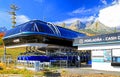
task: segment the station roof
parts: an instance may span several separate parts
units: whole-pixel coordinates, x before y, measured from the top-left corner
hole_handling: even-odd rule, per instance
[[[64,28],[59,26],[54,25],[51,23],[44,22],[39,20],[32,20],[34,21],[30,21],[17,26],[14,28],[7,31],[6,31],[5,35],[3,39],[7,39],[13,37],[14,37],[21,34],[22,33],[24,33],[28,32],[26,33],[32,32],[34,35],[34,33],[37,34],[44,34],[53,36],[58,37],[70,39],[73,39],[78,37],[82,37],[87,36],[85,34],[76,32],[69,29]]]

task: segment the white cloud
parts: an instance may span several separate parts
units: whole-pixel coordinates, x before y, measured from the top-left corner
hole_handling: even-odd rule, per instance
[[[111,27],[115,27],[120,26],[120,4],[117,4],[110,6],[101,10],[100,9],[98,20],[107,26]]]
[[[10,29],[12,25],[11,22],[11,17],[8,12],[0,11],[0,27],[4,26],[8,29]],[[30,20],[27,16],[23,15],[17,15],[16,19],[17,23],[16,25],[19,24],[26,22]]]
[[[78,18],[69,18],[71,19],[67,19],[62,21],[53,22],[56,24],[59,24],[65,22],[63,23],[70,24],[76,21],[77,20],[81,20]]]
[[[86,13],[92,11],[92,9],[79,8],[71,12],[74,14],[78,14],[79,12],[79,14]]]
[[[9,16],[8,12],[0,11],[0,27],[4,26],[8,28],[10,28],[11,24],[10,15]]]
[[[95,16],[91,16],[89,17],[85,17],[81,19],[82,22],[91,21],[96,19],[96,17]]]
[[[30,21],[30,20],[27,16],[23,15],[20,15],[16,16],[17,25],[18,24],[20,24]]]
[[[88,9],[87,9],[83,7],[84,8],[80,8],[73,10],[73,11],[68,13],[68,15],[72,16],[76,15],[80,15],[84,16],[82,15],[86,16],[90,16],[94,14],[98,13],[101,8],[102,7],[97,6],[99,7],[95,7]]]
[[[54,22],[55,24],[59,24],[65,22],[63,23],[70,24],[78,20],[82,21],[80,22],[85,22],[94,20],[96,18],[94,16],[90,16],[90,17],[78,18],[72,18],[61,21]]]
[[[120,0],[115,0],[111,3],[114,4],[120,4]]]
[[[106,5],[107,5],[107,1],[105,0],[101,0],[102,3]]]

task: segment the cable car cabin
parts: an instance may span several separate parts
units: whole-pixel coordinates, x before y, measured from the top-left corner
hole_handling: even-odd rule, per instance
[[[35,45],[38,46],[42,44],[43,45],[55,45],[60,46],[73,47],[72,45],[74,38],[78,37],[82,37],[87,35],[80,33],[64,28],[63,28],[59,26],[53,25],[55,24],[45,22],[38,20],[32,20],[34,21],[30,21],[23,24],[19,25],[14,28],[7,31],[6,32],[4,37],[3,40],[6,47],[13,46],[23,45],[23,46],[31,44],[31,45]]]

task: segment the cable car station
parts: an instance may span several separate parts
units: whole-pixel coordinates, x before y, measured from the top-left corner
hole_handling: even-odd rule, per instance
[[[26,51],[25,52],[20,54],[17,59],[17,64],[19,67],[17,68],[23,68],[19,66],[25,66],[27,69],[32,70],[39,70],[44,68],[45,66],[50,67],[80,67],[82,62],[84,62],[87,64],[91,64],[91,54],[89,51],[83,52],[81,52],[77,50],[77,46],[73,46],[73,42],[75,38],[85,37],[87,35],[80,33],[61,27],[57,26],[51,23],[44,22],[39,20],[33,20],[17,26],[15,28],[11,29],[6,32],[4,37],[3,40],[6,48],[13,48],[22,47],[26,47]]]

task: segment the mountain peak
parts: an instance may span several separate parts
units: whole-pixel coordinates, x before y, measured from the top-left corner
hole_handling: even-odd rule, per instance
[[[114,32],[112,28],[111,30],[111,28],[106,26],[103,24],[98,20],[96,20],[93,24],[86,26],[85,30],[86,28],[88,31],[88,29],[96,33],[97,34],[102,34],[109,33],[113,33]]]
[[[77,31],[81,29],[84,29],[86,25],[79,20],[76,20],[76,21],[72,23],[69,27],[71,29]]]

